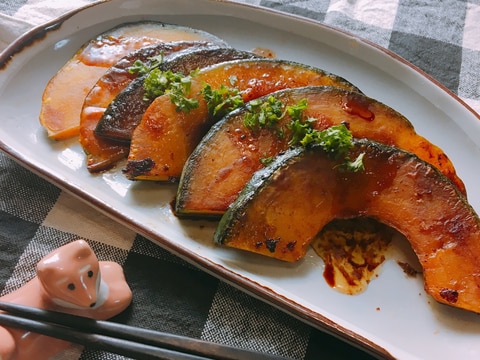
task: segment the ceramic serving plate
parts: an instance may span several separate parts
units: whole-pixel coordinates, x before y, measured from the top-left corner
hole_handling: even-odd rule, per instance
[[[480,190],[478,186],[478,170],[480,155],[480,118],[451,93],[406,62],[390,53],[355,37],[307,20],[264,9],[222,1],[196,0],[194,7],[189,0],[114,0],[83,8],[30,32],[13,43],[0,57],[0,148],[23,165],[122,223],[204,270],[229,282],[318,328],[325,330],[380,357],[408,359],[431,359],[436,358],[477,359],[480,355],[480,318],[475,314],[438,304],[424,293],[422,276],[408,278],[398,264],[397,259],[414,263],[415,259],[405,239],[397,239],[380,274],[363,293],[353,296],[341,294],[328,286],[323,277],[323,262],[311,250],[299,264],[289,264],[217,246],[211,242],[216,222],[182,221],[173,215],[170,206],[177,186],[142,182],[132,183],[125,179],[119,168],[94,176],[86,170],[83,151],[75,140],[59,142],[50,141],[38,120],[42,93],[47,82],[81,45],[96,35],[124,22],[146,19],[184,25],[208,31],[224,39],[235,47],[247,50],[263,46],[274,51],[277,57],[301,62],[319,67],[348,79],[368,95],[394,108],[410,119],[419,133],[441,147],[450,156],[466,185],[470,203],[480,213]]]

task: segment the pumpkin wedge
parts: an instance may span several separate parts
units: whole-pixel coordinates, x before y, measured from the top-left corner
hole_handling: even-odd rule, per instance
[[[191,153],[209,129],[219,118],[214,116],[210,116],[207,104],[201,93],[207,83],[214,91],[222,86],[231,87],[232,80],[245,102],[255,99],[280,89],[299,87],[310,85],[324,85],[342,87],[358,91],[357,88],[342,78],[319,69],[302,64],[284,60],[260,59],[252,60],[236,60],[215,65],[202,69],[192,80],[189,97],[198,101],[198,107],[186,112],[178,110],[176,105],[172,103],[169,94],[157,97],[148,108],[133,134],[127,165],[124,171],[127,177],[132,180],[176,181],[180,177],[184,164]]]
[[[156,56],[165,56],[164,62],[158,66],[166,70],[172,63],[167,59],[173,54],[186,52],[190,53],[203,48],[218,48],[218,45],[204,41],[181,41],[179,42],[166,42],[147,47],[141,48],[128,54],[107,70],[100,78],[85,97],[80,116],[80,129],[79,140],[87,156],[87,169],[91,172],[98,172],[112,167],[117,161],[126,157],[129,149],[128,144],[103,138],[94,132],[105,111],[118,94],[134,80],[138,77],[138,73],[129,71],[137,61],[141,61],[145,66],[150,67],[157,61]],[[183,67],[190,66],[192,70],[198,67],[192,62]],[[128,104],[128,108],[132,108],[133,104]]]
[[[259,130],[251,130],[244,125],[245,116],[252,112],[252,105],[248,105],[231,113],[214,125],[193,152],[186,163],[180,181],[176,201],[176,213],[180,216],[219,216],[223,214],[256,170],[263,168],[262,159],[273,157],[288,148],[291,132],[287,127],[292,118],[287,115],[282,118],[275,129],[267,128]],[[281,90],[258,100],[266,102],[271,95],[282,103],[285,108],[306,99],[308,107],[302,112],[305,118],[315,119],[314,128],[319,130],[346,122],[354,137],[372,139],[386,144],[393,145],[414,153],[419,157],[437,167],[455,183],[461,192],[465,193],[464,183],[457,176],[453,165],[443,151],[415,132],[414,127],[406,118],[391,108],[360,93],[332,87],[307,87],[303,88]],[[279,127],[283,130],[282,137],[277,136]]]
[[[208,33],[191,28],[150,21],[142,21],[122,24],[101,34],[84,44],[72,57],[50,80],[46,86],[42,98],[42,104],[39,118],[40,122],[45,128],[49,137],[56,140],[61,140],[77,136],[79,132],[80,114],[85,96],[107,69],[113,65],[124,56],[134,50],[161,42],[166,42],[182,40],[199,40],[224,42],[220,39]]]
[[[312,240],[326,224],[335,219],[371,217],[399,231],[408,239],[422,266],[426,292],[439,302],[480,313],[480,220],[475,211],[453,183],[433,166],[421,160],[413,154],[387,145],[364,139],[355,142],[348,155],[352,159],[363,153],[364,171],[352,172],[338,170],[340,163],[317,146],[307,150],[299,147],[286,152],[265,168],[256,172],[244,189],[222,218],[214,236],[215,243],[256,253],[291,262],[297,261],[304,256]]]
[[[112,100],[103,114],[95,129],[95,133],[102,138],[106,138],[124,142],[129,144],[132,137],[133,131],[140,122],[143,115],[148,107],[154,99],[144,98],[144,83],[147,75],[146,74],[135,79]],[[242,59],[259,58],[253,53],[249,52],[227,47],[208,48],[193,51],[183,51],[172,54],[165,58],[165,62],[159,68],[163,70],[170,70],[177,73],[189,74],[193,70],[206,67],[214,64],[237,59]]]

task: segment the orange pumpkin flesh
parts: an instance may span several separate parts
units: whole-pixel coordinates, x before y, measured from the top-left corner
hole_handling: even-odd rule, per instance
[[[409,241],[423,268],[425,289],[434,299],[442,303],[480,313],[480,221],[474,210],[452,182],[434,167],[408,152],[372,141],[362,140],[355,143],[350,155],[353,160],[359,153],[364,153],[365,172],[342,172],[337,169],[338,162],[332,160],[319,148],[304,150],[299,148],[288,151],[269,166],[257,172],[222,218],[214,237],[216,243],[253,252],[291,262],[297,261],[304,256],[312,240],[327,223],[334,219],[344,219],[360,217],[371,217],[401,232]]]
[[[176,213],[180,216],[206,216],[217,217],[222,215],[234,200],[255,171],[263,167],[260,159],[274,156],[288,148],[289,132],[285,130],[287,135],[283,138],[279,138],[276,132],[269,129],[252,132],[242,124],[249,106],[230,114],[212,127],[196,148],[185,165],[179,186],[176,201]],[[368,138],[387,144],[396,146],[413,153],[438,168],[456,184],[461,192],[465,193],[464,183],[457,176],[453,165],[443,151],[416,133],[411,123],[399,113],[379,102],[359,93],[331,87],[308,87],[283,90],[272,94],[285,105],[294,105],[303,99],[307,100],[308,106],[304,113],[305,118],[317,119],[315,127],[318,131],[346,121],[353,136],[360,138]],[[291,118],[286,115],[277,126],[285,128]]]
[[[168,94],[155,99],[144,114],[141,123],[134,129],[127,166],[125,170],[126,176],[132,180],[143,180],[166,181],[176,180],[180,177],[184,165],[188,157],[209,129],[218,119],[209,116],[206,103],[201,94],[204,84],[209,84],[213,89],[217,89],[222,85],[231,86],[231,79],[236,79],[235,86],[242,94],[244,101],[248,101],[281,89],[299,87],[311,85],[344,87],[355,91],[359,90],[343,79],[315,68],[293,62],[267,59],[257,59],[226,62],[202,69],[192,82],[190,96],[196,98],[199,103],[199,107],[187,113],[177,110],[175,105],[171,102]]]

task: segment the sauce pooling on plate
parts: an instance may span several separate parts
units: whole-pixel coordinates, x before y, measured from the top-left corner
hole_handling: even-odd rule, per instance
[[[383,262],[394,232],[389,227],[369,218],[359,218],[348,220],[339,220],[333,221],[325,226],[312,244],[315,251],[324,261],[324,277],[328,285],[339,292],[352,295],[364,292],[371,280],[377,276]]]

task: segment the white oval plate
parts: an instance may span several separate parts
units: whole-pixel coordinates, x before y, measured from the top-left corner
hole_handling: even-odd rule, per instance
[[[470,202],[478,212],[480,208],[480,190],[478,186],[478,167],[480,156],[480,117],[448,91],[411,65],[387,51],[352,36],[307,20],[264,9],[222,1],[196,0],[194,5],[188,0],[116,0],[86,7],[33,30],[13,43],[0,57],[0,148],[23,165],[158,244],[199,267],[290,313],[308,323],[364,348],[380,357],[419,359],[433,358],[478,359],[480,355],[480,322],[477,315],[438,304],[424,293],[422,277],[408,278],[395,261],[412,255],[404,238],[395,248],[392,255],[384,265],[380,276],[372,282],[364,293],[354,296],[343,295],[330,288],[323,279],[323,263],[312,251],[299,264],[288,264],[212,245],[212,236],[216,222],[180,221],[171,213],[170,205],[176,186],[147,183],[132,183],[124,179],[118,168],[97,176],[90,175],[85,168],[83,151],[75,141],[55,142],[48,140],[38,120],[42,92],[47,82],[85,41],[116,25],[133,20],[150,19],[202,29],[223,38],[233,46],[247,50],[257,47],[271,48],[279,58],[290,59],[319,67],[348,79],[368,95],[396,109],[412,121],[418,132],[442,148],[450,156],[466,185]]]

